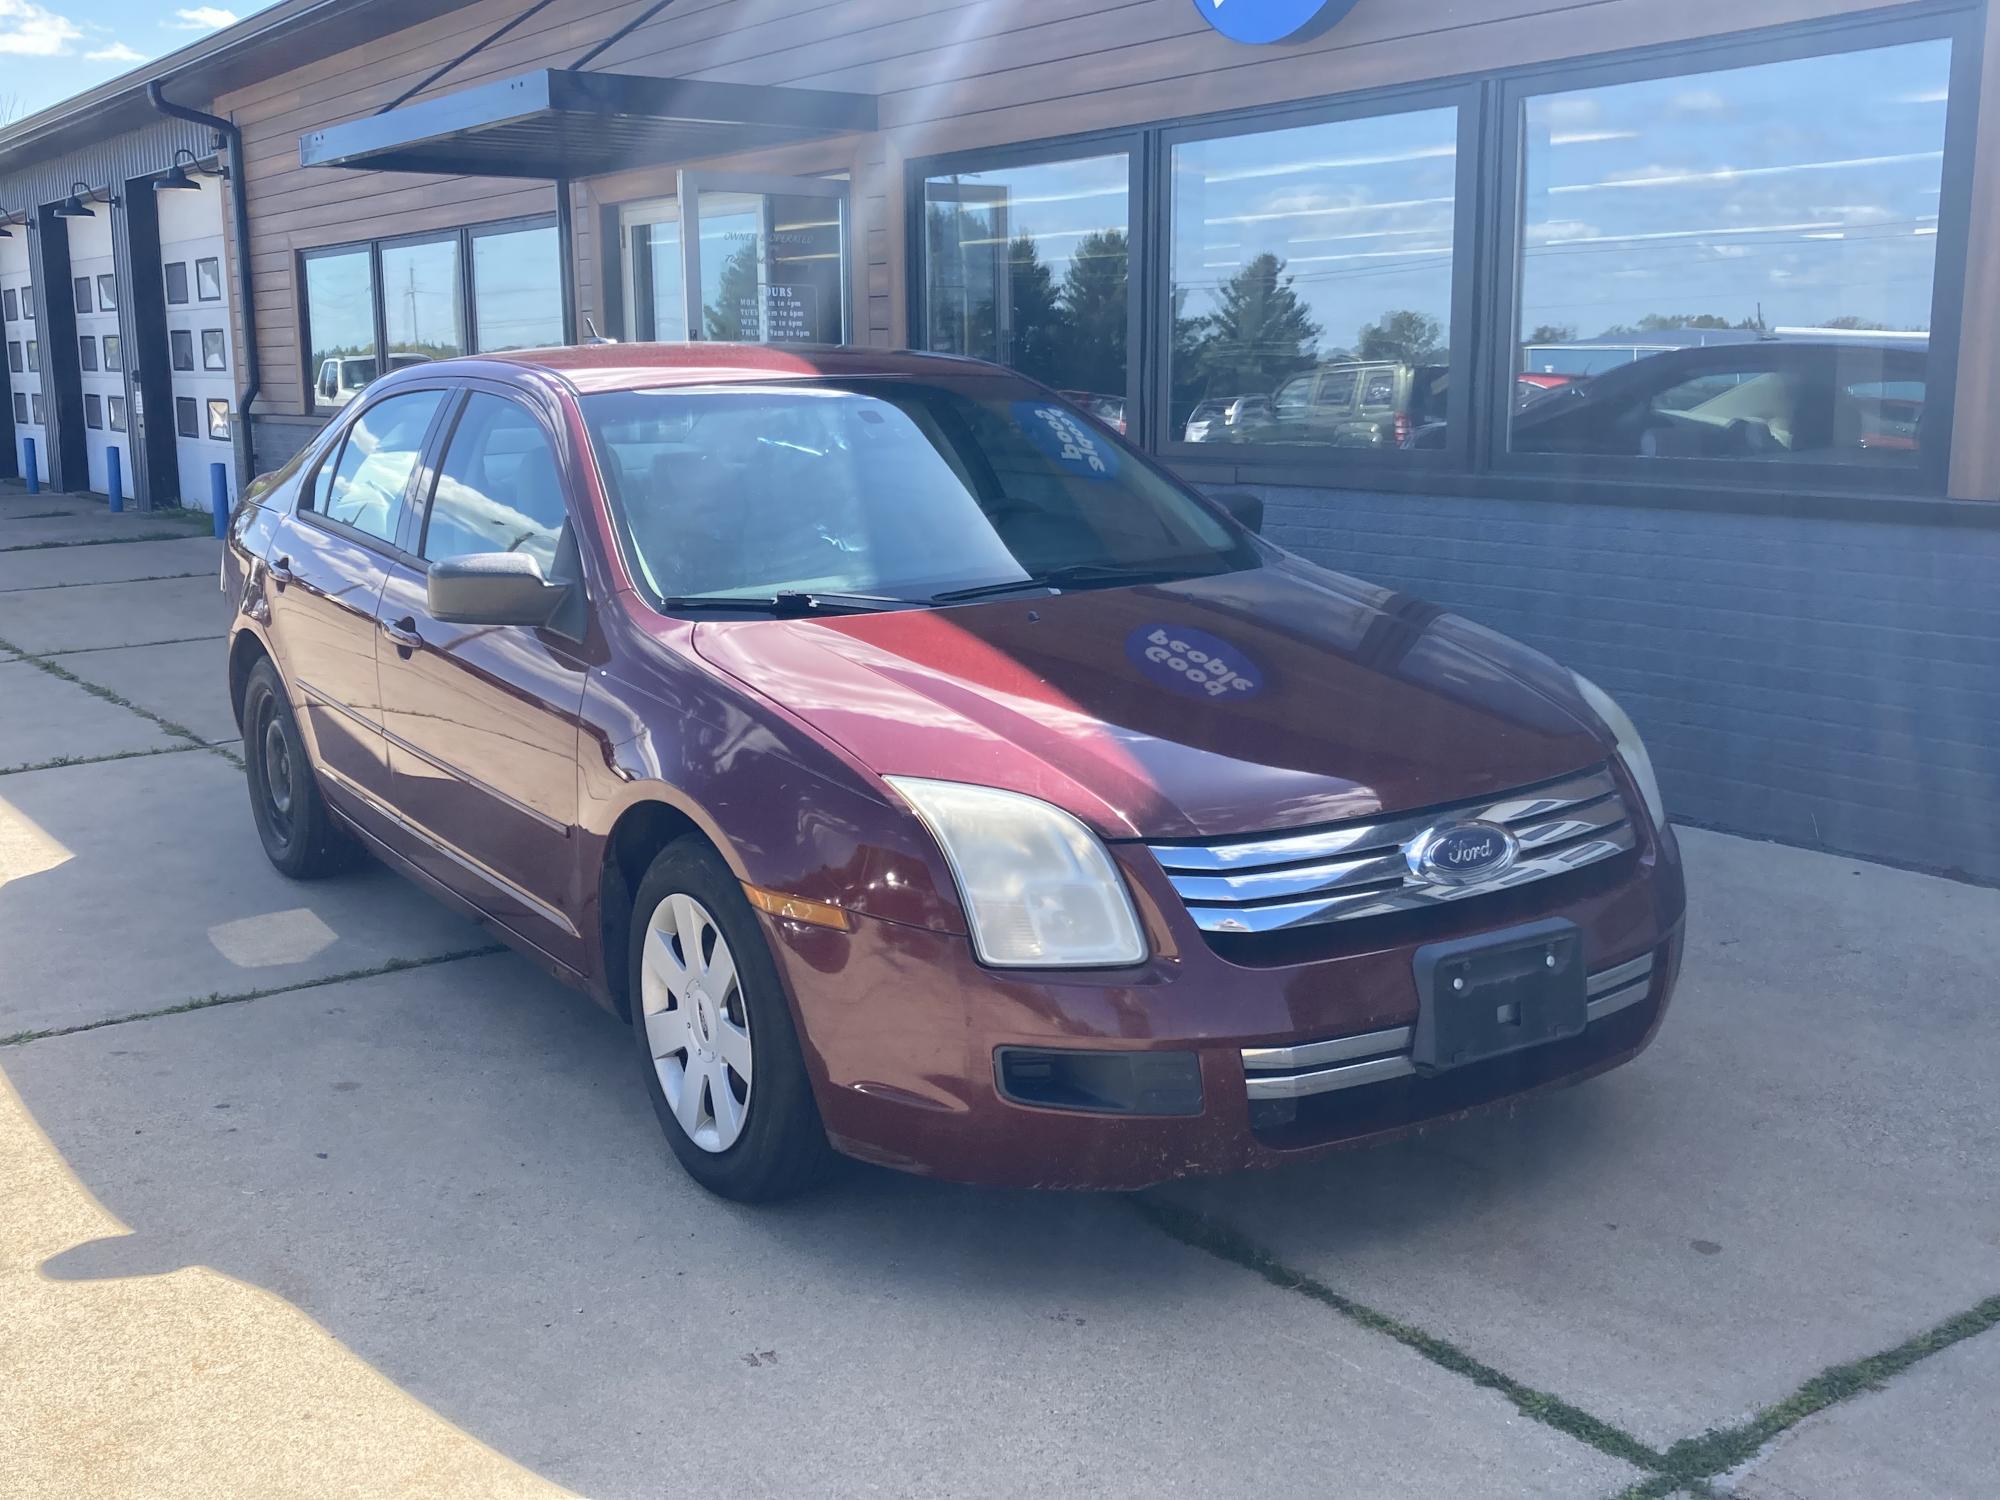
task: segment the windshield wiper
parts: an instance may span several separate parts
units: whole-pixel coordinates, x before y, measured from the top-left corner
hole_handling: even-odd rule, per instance
[[[1045,591],[1105,584],[1116,586],[1168,581],[1198,575],[1186,568],[1136,567],[1096,564],[1075,564],[1051,569],[1020,579],[945,591],[931,596],[931,603],[957,602],[1024,591]]]
[[[659,602],[664,610],[736,610],[787,617],[821,614],[848,614],[914,607],[923,601],[894,596],[818,591],[783,590],[767,596],[717,595],[665,597]]]

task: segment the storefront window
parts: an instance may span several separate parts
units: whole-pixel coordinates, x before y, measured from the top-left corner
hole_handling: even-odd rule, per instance
[[[367,247],[309,256],[303,263],[310,354],[309,361],[315,404],[322,408],[341,408],[377,376],[379,363],[375,329],[375,301],[372,256]],[[176,368],[180,368],[178,346],[175,351]],[[193,367],[190,347],[188,367]]]
[[[446,239],[385,245],[381,251],[384,318],[390,368],[464,354],[465,348],[461,248],[456,235]]]
[[[1130,255],[1130,168],[1125,153],[932,177],[925,183],[925,347],[1004,363],[1072,395],[1102,419],[1123,430],[1127,395]]]
[[[477,350],[485,352],[556,346],[564,342],[561,257],[558,230],[551,224],[478,233],[472,236],[474,311]]]
[[[1171,441],[1205,444],[1296,445],[1389,451],[1442,445],[1450,354],[1457,163],[1457,109],[1445,108],[1189,142],[1172,150]]]
[[[1921,459],[1951,53],[1949,41],[1937,41],[1530,97],[1524,108],[1525,187],[1516,386],[1510,448],[1521,454],[1652,461],[1674,459],[1914,469]]]

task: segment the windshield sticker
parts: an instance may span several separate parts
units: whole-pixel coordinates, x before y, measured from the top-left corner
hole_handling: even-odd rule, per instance
[[[1179,693],[1208,700],[1252,698],[1264,690],[1263,673],[1245,653],[1217,637],[1197,629],[1165,625],[1147,625],[1136,630],[1128,637],[1127,656],[1150,680]]]
[[[1115,477],[1119,470],[1118,454],[1110,442],[1102,436],[1092,434],[1083,419],[1061,407],[1038,401],[1013,402],[1014,418],[1036,447],[1052,458],[1066,471],[1084,478],[1103,480]]]

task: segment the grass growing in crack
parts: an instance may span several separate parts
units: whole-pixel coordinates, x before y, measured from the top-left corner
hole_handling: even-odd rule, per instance
[[[309,989],[503,953],[507,950],[501,945],[493,944],[423,958],[390,960],[379,965],[288,984],[235,993],[215,993],[176,1004],[65,1027],[24,1031],[0,1038],[0,1048],[103,1029],[112,1026],[279,996]]]
[[[1155,1199],[1133,1199],[1139,1214],[1175,1240],[1248,1270],[1276,1286],[1305,1295],[1358,1324],[1393,1339],[1440,1366],[1504,1396],[1524,1414],[1606,1453],[1648,1470],[1662,1469],[1664,1456],[1626,1432],[1556,1396],[1525,1385],[1440,1338],[1344,1296],[1318,1280],[1283,1264],[1271,1253],[1221,1222]]]
[[[1932,1355],[2000,1325],[2000,1294],[1888,1350],[1824,1370],[1791,1395],[1741,1424],[1681,1440],[1662,1452],[1558,1397],[1528,1387],[1443,1340],[1345,1296],[1312,1277],[1283,1264],[1274,1255],[1224,1223],[1152,1198],[1131,1200],[1141,1216],[1175,1240],[1250,1271],[1278,1288],[1303,1294],[1364,1327],[1396,1340],[1438,1365],[1508,1398],[1523,1414],[1650,1472],[1621,1493],[1617,1500],[1659,1500],[1683,1492],[1710,1500],[1718,1493],[1708,1482],[1753,1460],[1768,1443],[1807,1418],[1862,1393],[1882,1388],[1893,1378]]]
[[[1964,1340],[2000,1326],[2000,1295],[1996,1295],[1891,1349],[1823,1370],[1792,1395],[1735,1427],[1716,1429],[1676,1443],[1662,1457],[1663,1476],[1688,1484],[1705,1481],[1749,1462],[1772,1440],[1812,1415],[1863,1393],[1883,1388],[1892,1378],[1925,1359]]]
[[[56,540],[0,546],[0,553],[10,553],[143,542],[187,539],[199,535],[198,530],[133,533],[129,535],[63,541]]]
[[[96,755],[59,756],[45,761],[0,767],[0,776],[173,754],[181,754],[200,749],[212,749],[217,747],[193,744],[179,744],[168,746]]]
[[[103,584],[121,585],[140,582],[177,580],[191,578],[204,578],[212,576],[214,570],[204,570],[197,572],[186,572],[157,575],[143,575],[138,577],[103,580]],[[56,584],[30,585],[0,590],[5,593],[48,591],[67,588],[93,586],[89,584],[60,583]]]
[[[111,690],[81,677],[49,659],[0,640],[0,648],[15,653],[19,660],[29,663],[46,673],[72,684],[93,696],[134,713],[158,726],[162,731],[188,742],[190,746],[214,751],[241,768],[242,760],[231,752],[212,745],[189,728],[141,706]]]

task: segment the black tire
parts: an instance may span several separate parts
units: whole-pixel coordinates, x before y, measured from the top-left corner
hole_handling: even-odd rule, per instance
[[[281,677],[267,658],[252,668],[245,690],[243,717],[243,750],[253,817],[265,852],[272,865],[288,877],[303,880],[322,878],[350,868],[359,852],[351,837],[334,822],[324,802]]]
[[[771,1202],[796,1195],[823,1181],[835,1159],[814,1100],[796,1030],[775,964],[753,910],[726,864],[703,839],[690,835],[673,842],[657,856],[639,886],[632,915],[627,968],[633,1027],[647,1091],[672,1150],[688,1174],[714,1195],[740,1202]],[[650,1043],[642,969],[649,930],[657,908],[676,894],[690,896],[705,909],[734,959],[737,983],[725,1008],[752,1038],[754,1058],[740,1135],[724,1150],[705,1149],[693,1139],[671,1105]]]

